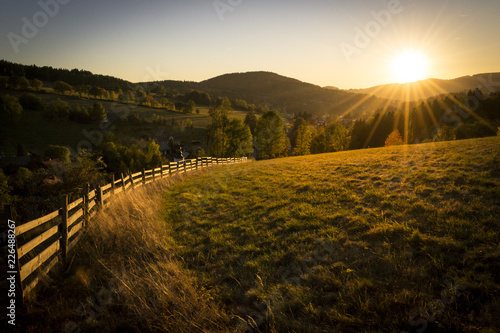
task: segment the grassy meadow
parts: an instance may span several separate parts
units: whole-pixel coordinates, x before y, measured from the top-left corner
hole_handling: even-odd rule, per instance
[[[194,108],[199,110],[199,114],[195,113],[187,114],[177,111],[141,106],[133,104],[124,104],[108,100],[81,98],[75,95],[60,95],[33,92],[36,96],[40,97],[47,107],[54,99],[59,98],[68,103],[72,108],[77,105],[89,109],[96,102],[101,103],[108,112],[115,112],[118,117],[122,117],[135,114],[142,120],[146,119],[147,123],[135,124],[123,124],[119,126],[115,123],[100,129],[99,123],[90,123],[82,124],[67,120],[48,120],[43,117],[43,113],[24,109],[19,123],[15,126],[3,126],[0,130],[0,147],[6,155],[15,155],[18,143],[24,144],[25,149],[41,155],[50,144],[68,146],[76,151],[82,141],[90,140],[84,133],[102,133],[113,132],[126,142],[132,138],[130,133],[134,133],[133,140],[142,137],[154,137],[158,130],[162,129],[180,140],[184,144],[190,144],[192,140],[205,142],[206,136],[205,130],[212,120],[209,114],[209,107],[201,106]],[[247,112],[234,110],[230,112],[230,117],[244,120]],[[24,93],[16,91],[0,91],[18,98]],[[188,118],[193,123],[193,129],[185,128]],[[151,121],[165,120],[165,126]]]
[[[202,286],[213,293],[213,297],[238,319],[233,322],[236,327],[268,332],[339,332],[440,330],[445,331],[492,331],[497,324],[496,316],[500,311],[499,295],[500,271],[500,137],[479,140],[460,141],[364,150],[274,160],[238,165],[178,183],[166,195],[165,219],[178,256],[182,258],[187,268],[196,273]]]
[[[246,163],[199,172],[183,180],[139,188],[101,212],[76,250],[74,260],[65,278],[56,277],[31,304],[26,318],[20,320],[31,323],[26,332],[52,331],[81,332],[458,332],[495,332],[498,326],[500,278],[500,137],[363,150]]]

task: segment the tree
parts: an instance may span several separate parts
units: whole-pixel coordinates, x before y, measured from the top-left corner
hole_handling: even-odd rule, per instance
[[[159,145],[153,140],[148,140],[146,148],[146,167],[149,168],[156,168],[160,166],[162,162],[161,156],[161,152],[159,148]]]
[[[341,124],[337,124],[333,132],[331,139],[330,149],[328,151],[336,152],[337,151],[343,151],[348,149],[350,144],[351,138],[351,137],[348,130]]]
[[[70,92],[73,90],[71,86],[71,85],[68,84],[62,81],[57,81],[53,83],[53,88],[55,92],[61,94],[65,94],[66,92]]]
[[[36,91],[40,91],[43,86],[43,82],[42,81],[37,79],[33,79],[32,81],[31,79],[31,87]]]
[[[449,141],[457,139],[455,133],[451,127],[444,125],[438,130],[433,139],[434,142],[441,141]]]
[[[252,111],[251,111],[246,114],[244,121],[245,124],[248,125],[251,131],[252,135],[255,135],[255,131],[257,124],[257,118],[254,112]]]
[[[92,107],[88,111],[90,119],[93,121],[99,121],[107,119],[107,113],[105,109],[101,103],[97,102],[95,102]]]
[[[239,119],[230,120],[225,132],[227,145],[225,151],[226,149],[226,157],[241,157],[249,155],[253,152],[253,138],[249,126]]]
[[[300,126],[297,131],[297,136],[295,140],[295,144],[294,153],[296,155],[306,155],[310,154],[310,149],[312,138],[312,132],[308,125],[304,123],[304,124],[300,125]]]
[[[0,169],[0,212],[3,212],[4,208],[4,206],[10,204],[12,199],[10,194],[12,190],[8,183],[8,179],[5,175],[2,169]]]
[[[165,96],[166,92],[166,90],[164,86],[160,84],[156,87],[155,92],[157,96]]]
[[[11,76],[10,78],[9,76],[8,82],[9,86],[13,89],[19,89],[24,90],[28,88],[29,86],[29,81],[23,76]]]
[[[33,180],[34,176],[32,172],[28,169],[24,167],[20,167],[12,178],[12,184],[21,194],[28,195],[31,193],[29,192],[34,192],[33,186],[34,184]]]
[[[225,157],[226,151],[225,151],[227,143],[226,144],[227,138],[226,128],[229,122],[228,114],[231,106],[229,100],[225,99],[226,100],[221,100],[217,107],[209,109],[209,114],[212,119],[212,123],[207,127],[208,142],[210,153],[215,157]]]
[[[127,92],[127,100],[131,102],[135,101],[135,97],[133,91],[129,90]]]
[[[193,100],[189,100],[184,108],[183,112],[186,113],[193,113],[194,109],[196,105],[194,101]]]
[[[106,97],[107,95],[107,91],[103,88],[95,86],[93,86],[89,88],[88,93],[89,94],[93,96],[95,97],[93,98],[98,98],[102,99]]]
[[[79,95],[81,99],[83,96],[83,94],[89,94],[90,86],[86,85],[77,85],[75,88],[76,91]]]
[[[399,145],[403,145],[404,143],[401,135],[399,131],[397,129],[390,133],[385,142],[385,146],[387,147],[390,146]]]
[[[59,159],[63,162],[67,163],[70,159],[70,151],[67,147],[63,146],[53,145],[49,145],[47,149],[45,151],[45,157],[51,159]]]
[[[298,117],[294,120],[294,124],[291,130],[290,129],[289,137],[292,148],[295,148],[297,144],[297,140],[299,127],[300,127],[304,125],[308,125],[307,121],[302,117]]]
[[[25,93],[19,98],[19,102],[25,110],[42,111],[44,110],[44,104],[41,98],[31,93]]]
[[[47,108],[45,108],[44,115],[46,119],[52,120],[57,119],[62,120],[67,119],[71,111],[71,108],[68,103],[58,98],[57,98],[51,102]]]
[[[70,112],[69,119],[76,122],[81,123],[85,123],[90,121],[90,118],[88,110],[84,107],[83,108],[79,105],[77,104]]]
[[[255,146],[259,158],[273,158],[281,156],[285,156],[288,149],[287,140],[284,129],[284,125],[281,117],[274,111],[269,111],[262,115],[260,119],[258,120],[256,129]]]
[[[17,98],[13,97],[9,95],[5,95],[0,97],[0,113],[2,116],[0,121],[8,125],[13,125],[17,123],[20,119],[22,114],[23,109]]]

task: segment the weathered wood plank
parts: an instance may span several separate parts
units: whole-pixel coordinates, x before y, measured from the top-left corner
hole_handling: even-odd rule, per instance
[[[83,209],[80,209],[77,211],[68,218],[68,228],[73,224],[81,217],[82,217],[84,213]]]
[[[79,199],[69,204],[68,205],[68,210],[71,210],[75,208],[79,205],[83,203],[84,199],[82,198]]]
[[[95,200],[91,200],[88,205],[88,210],[90,211],[96,204]]]
[[[102,200],[103,202],[111,197],[112,193],[111,192],[107,192],[107,193],[103,195]]]
[[[131,177],[135,179],[136,178],[139,176],[142,176],[142,171],[140,172],[138,172],[131,175]]]
[[[112,184],[110,183],[106,185],[102,187],[101,186],[102,191],[105,191],[111,188],[112,186]]]
[[[54,254],[60,249],[60,242],[58,239],[42,252],[27,263],[21,268],[20,273],[21,277],[21,281],[23,281],[39,267],[44,263]]]
[[[33,249],[54,235],[57,234],[58,230],[58,226],[57,225],[44,232],[24,245],[19,248],[18,249],[18,254],[19,258],[21,258]]]
[[[43,277],[46,274],[52,269],[55,264],[59,262],[59,257],[55,256],[49,264],[44,267],[39,274],[29,285],[24,288],[23,294],[24,296],[28,295],[29,292],[34,289],[34,288]]]
[[[18,236],[39,226],[59,216],[60,215],[60,211],[58,210],[53,212],[35,220],[25,223],[16,227],[16,236]]]
[[[81,222],[73,226],[69,232],[68,233],[68,239],[70,239],[76,233],[83,228],[83,223]]]

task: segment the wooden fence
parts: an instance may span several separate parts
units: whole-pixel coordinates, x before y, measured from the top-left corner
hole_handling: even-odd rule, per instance
[[[139,187],[172,175],[189,172],[203,168],[219,165],[231,164],[243,162],[247,158],[219,158],[204,157],[180,162],[173,162],[151,170],[146,170],[125,176],[122,174],[119,180],[113,179],[111,183],[91,190],[87,184],[82,197],[70,203],[66,195],[63,200],[62,208],[44,216],[17,226],[15,230],[16,243],[17,279],[21,303],[28,293],[33,290],[43,276],[53,269],[55,265],[59,262],[66,266],[68,254],[82,236],[84,228],[92,219],[100,208],[107,206],[116,194],[133,190]]]

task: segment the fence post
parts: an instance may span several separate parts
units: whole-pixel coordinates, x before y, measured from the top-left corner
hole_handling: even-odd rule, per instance
[[[88,222],[89,216],[89,185],[87,182],[84,186],[84,193],[83,197],[84,203],[83,202],[84,216],[84,225],[87,225],[89,221]]]
[[[62,260],[63,266],[66,266],[67,258],[67,253],[68,231],[68,224],[67,226],[68,218],[68,197],[66,194],[63,199],[63,202],[61,212],[62,220],[59,226],[59,231],[61,235],[60,242]]]
[[[16,289],[19,293],[16,293],[16,304],[18,299],[19,301],[20,307],[24,307],[24,293],[22,285],[21,274],[21,266],[19,260],[17,241],[17,236],[16,238],[14,234],[15,244],[15,267],[8,266],[8,270],[15,272],[15,279]],[[6,205],[5,207],[8,213],[8,219],[18,224],[16,213],[14,207],[10,205]]]
[[[103,200],[103,192],[101,187],[100,184],[96,190],[97,201],[101,208],[102,208],[104,203]]]
[[[160,178],[161,180],[164,176],[163,175],[163,162],[160,167]]]
[[[132,189],[135,189],[135,186],[133,178],[131,173],[129,171],[129,175],[131,183]]]
[[[122,182],[123,192],[126,192],[125,182],[123,173],[121,173],[121,178]]]
[[[115,177],[113,173],[112,178],[112,183],[111,181],[112,187],[112,194],[115,195]]]
[[[155,174],[156,172],[154,166],[152,169],[152,174],[153,178],[152,179],[154,183],[155,181]]]
[[[144,186],[146,183],[145,168],[143,168],[142,173],[142,180]]]

